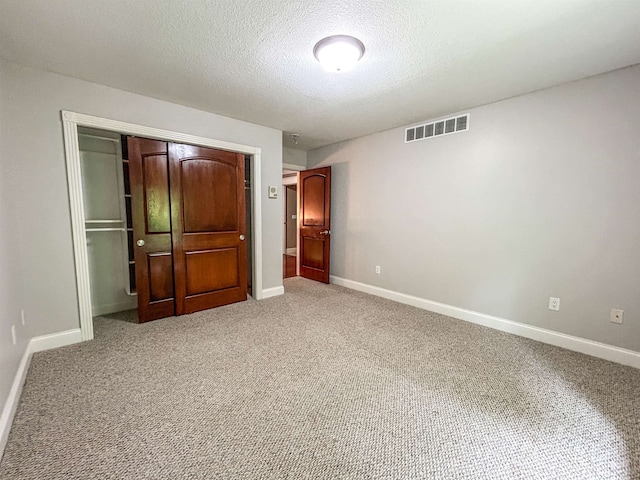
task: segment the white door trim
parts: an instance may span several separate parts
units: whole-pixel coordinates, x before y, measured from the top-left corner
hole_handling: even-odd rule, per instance
[[[67,111],[62,111],[63,130],[71,215],[71,220],[80,321],[82,340],[93,340],[93,327],[88,264],[80,159],[77,127],[82,126],[117,132],[122,134],[215,148],[251,155],[252,221],[253,277],[252,281],[254,298],[262,300],[262,249],[261,182],[261,148],[239,144],[123,122]]]

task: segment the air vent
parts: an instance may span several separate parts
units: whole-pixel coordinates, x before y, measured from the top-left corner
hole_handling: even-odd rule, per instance
[[[460,116],[445,119],[434,122],[416,126],[405,129],[405,143],[412,142],[429,138],[466,131],[469,129],[469,114],[465,114]]]

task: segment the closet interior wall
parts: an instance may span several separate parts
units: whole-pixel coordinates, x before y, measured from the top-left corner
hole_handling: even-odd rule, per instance
[[[124,181],[121,139],[117,133],[85,128],[78,128],[82,177],[84,208],[90,279],[92,312],[93,316],[138,308],[135,293],[130,285],[129,266],[130,259],[128,243],[128,230]]]

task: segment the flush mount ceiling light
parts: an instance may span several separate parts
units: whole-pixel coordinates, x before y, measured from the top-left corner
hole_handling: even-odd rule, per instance
[[[361,41],[353,37],[345,35],[335,35],[320,40],[315,46],[313,52],[315,57],[326,70],[332,72],[344,72],[350,70],[363,56],[365,48]]]

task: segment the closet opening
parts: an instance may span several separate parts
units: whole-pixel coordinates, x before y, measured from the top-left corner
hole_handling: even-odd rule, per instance
[[[176,315],[209,308],[202,300],[202,288],[208,294],[222,291],[223,298],[216,297],[220,304],[242,301],[250,296],[262,299],[261,208],[259,192],[261,149],[258,148],[63,111],[65,152],[71,208],[71,217],[82,340],[93,339],[93,316],[108,316],[131,322],[137,321],[137,306],[140,293],[140,281],[136,277],[136,248],[145,244],[135,237],[135,199],[141,196],[131,189],[132,173],[126,137],[157,139],[149,141],[167,145],[167,165],[186,170],[178,172],[182,186],[175,198],[183,219],[175,222],[182,225],[181,257],[195,274],[183,280],[183,311],[176,309]],[[216,240],[208,250],[198,247],[191,255],[187,248],[192,233],[201,234],[200,226],[207,224]],[[197,204],[208,205],[212,203],[200,201],[203,197],[218,199],[217,205],[232,205],[238,221],[233,225],[228,214],[219,214],[220,209],[199,208]],[[220,282],[208,273],[221,269],[246,279],[233,284]],[[209,189],[209,185],[224,185],[220,178],[226,179],[235,175],[234,188]],[[233,246],[221,245],[221,235],[236,242]],[[165,289],[174,281],[162,281],[160,290]],[[216,221],[224,223],[223,228],[216,230]],[[232,290],[242,292],[242,296],[229,294]],[[169,234],[172,239],[181,238],[174,232]],[[144,233],[153,233],[151,228],[145,228]],[[203,173],[209,172],[203,181]]]
[[[244,225],[251,225],[251,156],[225,151],[126,136],[115,132],[79,127],[78,134],[92,311],[95,327],[96,318],[105,317],[137,323],[187,313],[247,299],[251,292],[252,265],[251,258],[251,229]],[[184,247],[195,240],[198,244],[192,253]],[[146,155],[141,154],[140,148],[148,150]],[[212,245],[208,250],[204,245],[207,241]]]
[[[78,128],[78,144],[80,156],[82,179],[85,225],[91,294],[91,312],[93,317],[125,311],[135,310],[137,306],[132,242],[133,234],[130,219],[131,206],[128,176],[128,160],[123,160],[120,134],[87,128]],[[135,321],[135,312],[131,315]]]

